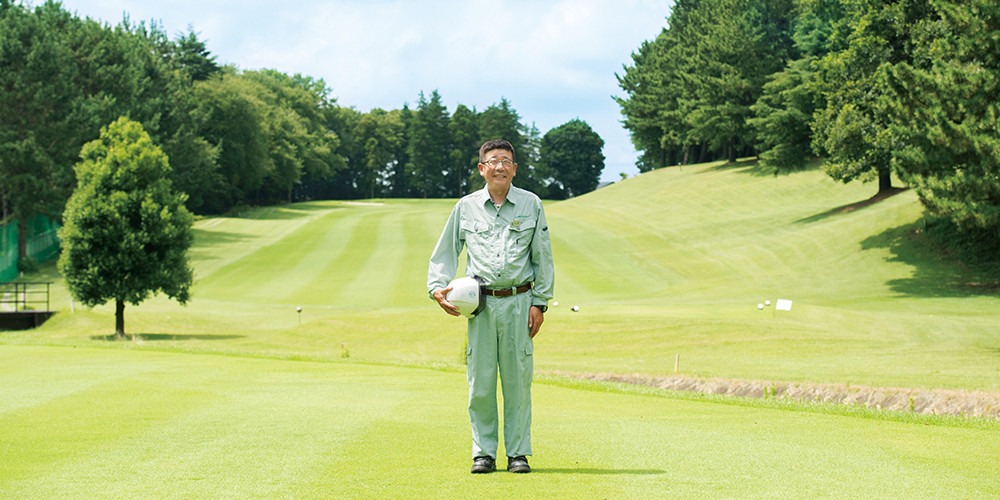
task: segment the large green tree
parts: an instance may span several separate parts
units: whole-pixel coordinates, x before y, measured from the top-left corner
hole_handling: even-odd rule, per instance
[[[316,177],[330,176],[334,171],[344,166],[343,158],[335,154],[339,141],[335,134],[326,126],[324,113],[335,104],[324,81],[300,75],[290,76],[275,70],[244,71],[241,77],[260,84],[263,88],[257,94],[263,104],[266,114],[263,118],[265,126],[271,169],[259,199],[263,202],[278,200],[290,201],[292,187],[306,174]]]
[[[625,98],[615,98],[621,107],[625,126],[631,133],[633,145],[642,153],[637,164],[641,172],[669,165],[724,156],[732,160],[741,152],[748,152],[755,143],[754,129],[747,124],[751,114],[750,107],[759,97],[769,75],[781,69],[793,54],[790,25],[794,12],[792,0],[678,0],[671,10],[668,25],[654,40],[644,43],[632,57],[634,63],[618,76],[619,86],[627,93]]]
[[[541,139],[540,156],[546,171],[551,175],[553,182],[549,187],[549,197],[562,199],[581,195],[596,189],[599,183],[601,173],[604,168],[605,157],[602,152],[604,141],[587,123],[579,119],[574,119],[548,131]]]
[[[193,275],[186,253],[193,240],[192,232],[193,216],[184,206],[185,195],[172,189],[168,159],[138,123],[123,117],[101,130],[100,138],[85,145],[81,153],[82,161],[76,165],[77,187],[67,204],[63,216],[64,224],[59,233],[63,246],[58,265],[73,296],[87,306],[95,306],[113,299],[116,305],[115,336],[124,338],[124,304],[137,305],[154,293],[161,292],[183,304],[189,299]]]
[[[834,20],[842,17],[840,0],[800,0],[794,24],[793,37],[798,58],[790,61],[782,71],[772,74],[764,86],[762,95],[751,108],[754,117],[748,122],[757,132],[760,165],[782,173],[803,168],[814,155],[811,147],[813,138],[812,127],[814,113],[826,105],[818,86],[815,65],[817,60],[829,53],[829,38]]]
[[[654,40],[643,42],[638,51],[632,54],[632,66],[626,66],[622,75],[616,75],[619,85],[628,96],[614,98],[621,108],[624,127],[629,131],[633,146],[640,154],[636,164],[641,173],[677,163],[677,152],[688,145],[690,127],[683,118],[688,111],[684,109],[684,91],[679,76],[678,60],[667,55],[677,48],[675,18],[680,18],[679,11],[683,11],[689,2],[682,0],[675,5],[671,20],[671,31],[664,29]]]
[[[834,21],[830,37],[831,52],[817,62],[819,87],[827,104],[815,114],[813,146],[815,152],[826,159],[824,168],[831,177],[841,182],[878,180],[878,193],[886,193],[892,188],[893,158],[897,144],[890,123],[886,86],[882,75],[894,65],[911,62],[913,55],[913,31],[921,21],[933,17],[934,13],[929,0],[844,0],[844,17]]]
[[[187,33],[177,36],[176,43],[171,46],[171,55],[181,69],[188,74],[192,80],[197,81],[206,80],[220,70],[215,57],[208,50],[204,41],[198,39],[198,35],[189,24]]]
[[[211,213],[222,213],[249,199],[250,194],[261,187],[274,168],[270,157],[268,128],[265,119],[269,114],[268,104],[262,95],[268,91],[260,83],[238,76],[233,68],[225,68],[220,74],[201,82],[196,82],[194,89],[200,112],[204,117],[201,132],[208,143],[219,148],[218,171],[207,173],[201,190],[204,201],[200,211]]]
[[[15,219],[18,223],[18,253],[22,259],[26,254],[26,221],[37,214],[54,215],[60,213],[73,185],[72,165],[86,131],[78,113],[83,93],[79,85],[80,75],[74,61],[74,52],[65,40],[66,34],[78,31],[80,23],[56,3],[47,2],[32,11],[23,5],[0,1],[0,202],[3,219]]]
[[[983,232],[994,241],[1000,242],[1000,107],[996,98],[1000,93],[1000,4],[990,0],[953,1],[941,0],[934,2],[941,15],[940,21],[926,20],[914,27],[914,50],[912,59],[889,68],[881,75],[888,94],[886,109],[894,142],[893,157],[900,177],[915,188],[925,206],[935,215],[948,218],[964,229]]]
[[[719,0],[701,3],[692,14],[690,21],[697,31],[688,43],[693,45],[695,57],[687,75],[692,81],[695,99],[691,111],[685,118],[690,126],[692,136],[712,150],[722,152],[732,163],[740,151],[745,151],[755,143],[755,132],[747,122],[751,115],[751,107],[761,95],[768,77],[782,68],[792,55],[791,23],[793,17],[792,0]]]
[[[449,125],[452,136],[452,150],[449,156],[450,164],[449,180],[454,183],[455,195],[459,197],[469,193],[470,189],[469,183],[472,176],[478,172],[478,148],[481,146],[477,112],[459,103],[451,117]]]
[[[363,173],[360,186],[365,188],[365,193],[368,198],[374,198],[382,195],[388,187],[388,180],[398,159],[396,153],[403,145],[403,125],[397,113],[389,112],[376,108],[360,117],[354,133],[354,138],[359,154],[360,166]]]
[[[436,90],[431,93],[429,100],[421,91],[417,107],[414,111],[409,125],[407,151],[409,158],[408,171],[410,184],[418,196],[425,198],[449,197],[456,194],[455,184],[447,179],[452,148],[452,138],[449,126],[450,116],[440,94]]]

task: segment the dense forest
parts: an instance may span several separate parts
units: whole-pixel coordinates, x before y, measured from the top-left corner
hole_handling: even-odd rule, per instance
[[[460,104],[450,113],[438,91],[420,92],[413,108],[404,103],[400,109],[360,111],[336,102],[326,81],[301,74],[290,75],[269,69],[245,70],[218,64],[192,27],[172,39],[155,23],[124,21],[114,26],[70,13],[58,2],[49,1],[37,7],[0,0],[0,224],[44,215],[58,219],[76,185],[74,171],[84,144],[97,138],[103,128],[124,116],[139,123],[168,157],[172,186],[187,195],[186,208],[201,214],[235,213],[248,206],[318,199],[346,199],[391,197],[454,198],[483,186],[477,167],[479,145],[489,139],[506,138],[516,147],[519,185],[549,199],[560,199],[595,190],[604,167],[603,140],[583,120],[575,119],[545,133],[525,124],[510,102],[500,96],[496,103],[480,111]]]
[[[990,242],[995,249],[1000,239],[1000,112],[996,98],[1000,90],[1000,4],[994,0],[676,0],[666,26],[655,39],[643,43],[618,79],[626,95],[618,100],[634,145],[640,153],[639,170],[739,156],[759,156],[759,168],[781,173],[803,168],[818,157],[829,176],[842,182],[878,180],[879,194],[893,193],[893,177],[915,190],[930,215],[958,232],[965,241]]]
[[[460,104],[450,112],[436,89],[397,109],[360,111],[336,101],[325,80],[267,69],[245,70],[219,64],[193,29],[170,38],[159,26],[126,19],[116,26],[77,16],[51,0],[37,7],[0,0],[0,223],[26,221],[39,214],[58,218],[75,186],[74,170],[82,145],[97,138],[102,128],[123,116],[138,122],[168,157],[173,187],[186,194],[186,207],[198,214],[234,213],[246,206],[307,200],[397,197],[456,197],[481,187],[475,149],[485,140],[504,136],[517,148],[518,184],[548,199],[561,199],[595,190],[604,163],[602,139],[584,122],[577,119],[543,133],[523,119],[505,98],[480,111]],[[624,96],[616,98],[639,158],[639,171],[710,160],[757,156],[761,170],[783,173],[817,164],[838,181],[877,181],[881,195],[902,187],[913,187],[931,216],[970,240],[1000,242],[1000,113],[995,97],[1000,91],[1000,4],[986,0],[676,0],[661,34],[639,46],[618,78]]]

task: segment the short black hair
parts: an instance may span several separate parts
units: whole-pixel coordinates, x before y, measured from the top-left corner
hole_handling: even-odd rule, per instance
[[[514,157],[514,148],[509,142],[503,139],[496,139],[485,142],[480,148],[479,153],[480,162],[485,161],[485,154],[490,151],[498,149],[508,150],[511,154],[511,159],[516,161]]]

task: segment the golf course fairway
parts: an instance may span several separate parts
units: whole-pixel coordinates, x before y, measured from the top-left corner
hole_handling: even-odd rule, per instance
[[[874,185],[836,183],[815,169],[777,177],[757,171],[753,162],[675,167],[649,172],[571,200],[545,203],[556,266],[555,298],[535,343],[531,474],[472,475],[464,366],[465,326],[426,298],[427,260],[455,200],[320,201],[252,209],[236,217],[199,218],[189,259],[197,277],[186,307],[158,296],[125,310],[126,341],[113,341],[114,303],[87,309],[73,302],[52,262],[22,280],[52,282],[52,318],[35,330],[0,333],[0,498],[470,498],[474,497],[579,498],[751,497],[979,498],[1000,496],[1000,425],[995,418],[921,415],[814,403],[720,397],[577,379],[594,374],[824,384],[1000,394],[1000,278],[991,270],[967,266],[929,242],[920,201],[910,190],[873,200]],[[789,310],[776,310],[778,299],[792,301]]]

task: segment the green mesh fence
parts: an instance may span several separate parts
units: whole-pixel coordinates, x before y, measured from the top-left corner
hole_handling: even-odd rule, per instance
[[[0,282],[11,281],[17,277],[18,273],[17,265],[18,261],[17,250],[17,231],[16,224],[8,224],[0,226]]]
[[[44,216],[35,216],[27,221],[26,254],[39,262],[44,262],[57,257],[59,252],[60,244],[57,234],[59,227],[55,222]],[[0,226],[0,277],[0,281],[11,281],[18,277],[18,267],[17,226],[16,221]]]
[[[39,262],[44,262],[57,257],[59,253],[60,246],[60,242],[58,238],[58,232],[59,226],[55,222],[44,216],[36,216],[28,221],[27,228],[27,232],[28,236],[26,244],[26,252],[28,256],[32,257]]]

